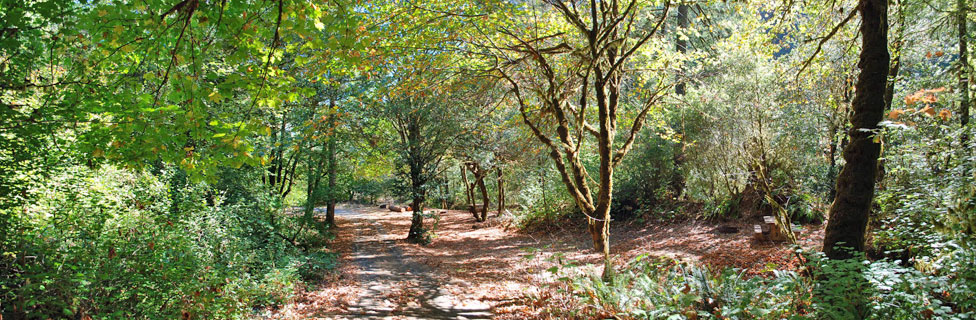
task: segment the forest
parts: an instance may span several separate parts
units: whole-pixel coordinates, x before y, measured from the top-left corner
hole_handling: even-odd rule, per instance
[[[971,120],[974,67],[969,56],[976,13],[971,0],[330,0],[0,0],[0,320],[32,319],[976,319],[976,138]]]

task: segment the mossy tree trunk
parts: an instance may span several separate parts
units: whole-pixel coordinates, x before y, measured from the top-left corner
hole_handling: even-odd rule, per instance
[[[844,259],[852,257],[852,252],[841,248],[847,247],[857,251],[863,251],[866,228],[873,198],[881,146],[875,139],[885,108],[885,95],[889,63],[887,36],[887,0],[861,0],[858,7],[861,18],[862,49],[859,60],[860,73],[855,86],[855,97],[852,104],[851,127],[849,133],[850,141],[843,153],[846,163],[838,176],[836,186],[836,196],[829,210],[829,220],[825,231],[824,250],[827,256],[833,259]]]

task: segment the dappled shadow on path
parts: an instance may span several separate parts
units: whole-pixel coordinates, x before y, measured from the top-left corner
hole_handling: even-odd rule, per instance
[[[361,210],[337,212],[344,224],[343,228],[354,228],[357,234],[349,258],[358,268],[359,292],[357,301],[347,306],[347,312],[315,315],[321,317],[339,319],[487,319],[492,316],[488,305],[479,301],[466,301],[454,296],[440,286],[444,278],[433,272],[426,266],[416,261],[416,257],[405,255],[398,245],[394,235],[389,234],[382,224],[377,222],[377,216]]]
[[[584,225],[568,223],[546,232],[524,233],[508,229],[496,219],[477,223],[469,212],[451,210],[441,212],[433,244],[422,246],[405,241],[411,213],[391,212],[385,209],[361,207],[337,210],[340,237],[336,246],[343,249],[343,266],[355,269],[348,278],[308,295],[303,303],[312,304],[329,299],[331,307],[306,308],[298,318],[347,319],[522,319],[542,317],[537,300],[528,297],[546,296],[558,275],[548,271],[553,266],[572,264],[576,267],[560,269],[560,275],[589,273],[598,275],[602,269],[601,256],[593,251]],[[766,272],[773,263],[785,268],[790,262],[790,247],[781,243],[755,242],[745,232],[726,234],[715,232],[718,223],[695,221],[663,224],[615,224],[612,233],[612,252],[619,266],[639,255],[668,258],[721,267],[730,266],[742,268],[751,273]],[[807,247],[817,244],[822,237],[822,226],[807,226],[812,231],[801,236]],[[742,222],[741,230],[747,230],[748,223]]]

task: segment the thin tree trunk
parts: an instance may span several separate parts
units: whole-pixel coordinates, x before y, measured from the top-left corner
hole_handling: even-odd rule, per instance
[[[321,180],[321,163],[315,163],[311,159],[308,163],[309,166],[308,171],[309,173],[306,194],[306,202],[301,226],[299,229],[291,239],[293,240],[303,231],[306,226],[311,224],[313,220],[315,204],[318,198],[318,191]],[[317,167],[312,169],[313,164]]]
[[[673,155],[672,159],[673,167],[669,184],[673,195],[677,200],[683,193],[685,185],[685,179],[680,169],[683,165],[685,158],[684,150],[685,146],[683,140],[683,130],[679,129],[677,133],[679,134],[679,140],[673,149]],[[684,38],[688,36],[684,32],[688,27],[688,5],[681,3],[677,9],[677,21],[678,29],[675,34],[676,40],[676,49],[678,53],[683,54],[687,53],[688,41]],[[684,81],[679,81],[675,87],[675,92],[679,97],[686,95],[686,85]],[[683,66],[681,69],[683,74],[684,69]]]
[[[472,184],[469,184],[466,174],[467,169],[463,163],[460,168],[461,170],[462,181],[465,188],[465,194],[469,210],[474,214],[477,219],[477,215],[474,211],[474,206],[472,188]]]
[[[684,32],[688,25],[688,5],[681,3],[677,9],[677,21],[678,29],[675,34],[676,42],[676,49],[678,53],[683,54],[687,53],[687,41],[682,37],[686,37]],[[686,92],[685,81],[679,81],[675,87],[675,93],[680,96],[683,96]]]
[[[497,170],[497,177],[498,199],[498,216],[501,216],[503,214],[505,205],[504,192],[504,185],[503,172],[500,166]]]
[[[335,209],[337,200],[336,193],[336,183],[337,167],[336,152],[337,152],[334,138],[331,138],[328,144],[328,184],[329,196],[327,200],[326,224],[330,226],[335,226]]]
[[[449,181],[446,174],[441,177],[442,181],[439,187],[442,190],[441,195],[441,201],[442,209],[446,210],[449,206],[448,205],[449,200],[447,199],[450,195]]]
[[[958,81],[960,90],[959,95],[960,104],[959,105],[960,123],[961,127],[966,127],[970,119],[970,109],[969,86],[968,72],[969,68],[968,61],[967,17],[968,7],[964,0],[957,0],[957,17],[959,44],[958,43],[959,59],[959,77]],[[965,145],[968,133],[961,134],[961,140]]]
[[[873,198],[877,171],[878,158],[880,154],[880,144],[872,140],[884,113],[885,103],[884,99],[889,62],[887,43],[887,0],[861,0],[858,7],[861,17],[862,50],[858,64],[861,70],[855,88],[855,97],[852,105],[851,128],[849,132],[850,144],[843,150],[846,162],[837,179],[837,195],[829,210],[829,220],[825,232],[824,251],[830,259],[844,259],[852,257],[852,253],[841,248],[847,247],[857,251],[863,251],[866,228]]]
[[[885,92],[884,101],[885,99],[885,111],[891,110],[892,106],[895,87],[900,67],[902,46],[903,46],[905,27],[905,22],[904,3],[899,3],[896,18],[898,25],[895,34],[895,38],[891,45],[891,60]],[[886,174],[885,161],[882,155],[878,165],[878,173],[876,178],[879,188],[884,189],[884,178]]]
[[[481,209],[480,216],[478,219],[481,223],[487,220],[487,214],[489,207],[489,196],[488,191],[484,182],[485,176],[484,172],[478,172],[481,173],[476,176],[477,180],[478,187],[482,195],[482,201],[483,205]]]

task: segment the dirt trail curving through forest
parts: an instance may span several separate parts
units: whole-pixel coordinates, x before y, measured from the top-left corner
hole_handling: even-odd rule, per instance
[[[356,300],[347,306],[347,311],[327,315],[331,318],[340,319],[486,319],[491,317],[488,305],[476,300],[460,300],[442,288],[441,282],[446,280],[418,261],[416,257],[404,254],[397,241],[403,235],[391,233],[378,221],[380,217],[388,218],[392,215],[407,215],[402,219],[408,219],[409,213],[382,213],[363,208],[346,208],[337,211],[337,218],[342,227],[354,231],[355,237],[351,242],[351,251],[348,257],[358,268],[356,275],[360,289]]]

